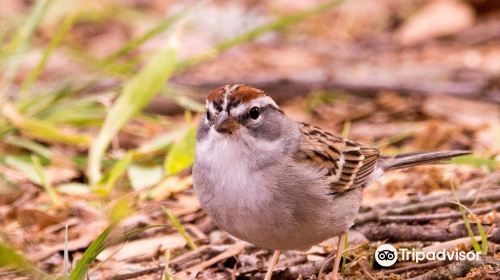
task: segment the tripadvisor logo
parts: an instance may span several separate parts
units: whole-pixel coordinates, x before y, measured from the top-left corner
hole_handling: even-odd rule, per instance
[[[393,265],[397,262],[398,256],[398,252],[394,246],[390,244],[381,244],[376,250],[375,255],[375,259],[378,264],[383,267],[389,267]]]
[[[434,251],[427,251],[429,252],[414,249],[402,248],[398,250],[391,244],[381,244],[376,250],[375,255],[375,259],[378,264],[383,267],[389,267],[395,264],[398,259],[402,261],[412,261],[418,263],[422,261],[444,260],[453,261],[461,261],[466,260],[471,261],[480,259],[480,253],[472,251],[467,252],[461,251],[457,249],[450,251],[444,249],[436,252]]]

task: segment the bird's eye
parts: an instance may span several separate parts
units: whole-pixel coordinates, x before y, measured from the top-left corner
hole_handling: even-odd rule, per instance
[[[249,116],[250,118],[255,120],[258,119],[261,113],[261,112],[259,107],[252,107],[249,111]]]
[[[210,111],[207,110],[206,115],[206,119],[209,121],[211,121],[212,116],[211,115]]]

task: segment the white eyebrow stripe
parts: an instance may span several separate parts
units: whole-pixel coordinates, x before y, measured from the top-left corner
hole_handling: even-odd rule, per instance
[[[232,92],[232,88],[235,86],[229,87],[230,86],[225,86],[224,89],[224,95],[222,107],[223,108],[222,111],[227,110],[227,108],[229,101],[230,93]]]
[[[212,114],[216,112],[216,111],[215,107],[214,107],[212,102],[209,102],[207,99],[206,101],[206,107],[208,112],[209,110]]]
[[[279,106],[275,103],[273,99],[268,96],[263,96],[254,99],[247,103],[243,103],[230,110],[232,116],[237,116],[243,114],[247,110],[252,107],[256,106],[261,108],[270,105],[274,107],[279,110]]]
[[[237,91],[235,90],[237,89],[241,86],[239,84],[235,84],[234,86],[233,84],[229,90],[231,92]]]

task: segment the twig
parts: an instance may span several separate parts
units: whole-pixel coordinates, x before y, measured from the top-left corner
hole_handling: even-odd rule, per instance
[[[387,204],[383,206],[373,206],[371,210],[365,213],[361,213],[356,220],[354,225],[361,225],[370,222],[380,221],[384,217],[390,215],[396,215],[411,214],[433,210],[442,207],[455,206],[452,202],[453,198],[452,194],[445,194],[447,195],[431,196],[420,199],[420,202],[414,203],[410,203],[409,199],[402,200],[408,204],[410,204],[397,207],[392,207]],[[464,204],[470,204],[474,202],[493,202],[500,201],[500,193],[497,189],[489,191],[485,191],[478,195],[470,190],[459,192],[459,200]],[[400,205],[402,201],[395,201],[393,204]]]
[[[446,227],[440,227],[433,225],[411,225],[389,224],[383,225],[367,225],[358,229],[362,233],[370,240],[387,240],[392,242],[413,241],[446,241],[467,236],[467,231],[463,228],[456,228],[451,230]],[[494,229],[492,233],[496,233]]]
[[[462,32],[459,32],[451,38],[454,42],[463,45],[468,45],[468,46],[487,43],[488,41],[492,41],[500,39],[500,20],[496,19],[492,19],[490,20],[484,21],[477,24],[472,27],[467,29]]]
[[[250,244],[242,241],[238,241],[238,242],[232,245],[229,249],[222,253],[210,259],[192,267],[182,271],[176,274],[176,277],[183,279],[187,279],[188,274],[193,276],[197,274],[201,271],[215,264],[220,261],[239,254]]]
[[[105,279],[112,280],[122,280],[134,278],[154,273],[164,269],[166,265],[162,264],[158,264],[157,266],[133,272],[115,275]]]
[[[219,253],[223,252],[226,246],[222,247],[208,246],[202,246],[197,249],[193,251],[189,251],[189,252],[182,255],[169,262],[169,266],[172,268],[178,267],[192,260],[200,257],[203,255],[212,255],[215,253]],[[165,269],[165,264],[158,264],[157,266],[149,268],[144,268],[144,269],[132,272],[115,275],[105,279],[112,280],[110,279],[117,280],[122,280],[134,278],[158,272]]]
[[[461,213],[458,211],[452,211],[444,213],[425,214],[417,215],[393,215],[379,218],[381,223],[417,223],[426,222],[434,220],[439,220],[457,218],[461,218]],[[494,210],[500,210],[500,203],[496,203],[496,204],[486,207],[476,209],[472,209],[474,214],[484,214]]]
[[[200,246],[197,250],[191,251],[180,256],[170,261],[170,267],[179,270],[186,269],[185,265],[191,261],[202,256],[207,256],[209,257],[223,252],[232,245],[225,245],[223,246]]]
[[[448,241],[447,241],[432,245],[422,248],[423,253],[432,252],[437,252],[443,250],[449,251],[454,249],[461,244],[465,245],[466,246],[471,244],[471,238],[469,237],[464,237],[456,239]],[[481,241],[481,237],[479,236],[474,236],[475,241]]]
[[[382,271],[386,275],[393,274],[391,273],[397,274],[415,270],[418,270],[431,269],[445,265],[449,262],[446,261],[433,261],[435,262],[430,262],[422,264],[415,264],[393,269]]]

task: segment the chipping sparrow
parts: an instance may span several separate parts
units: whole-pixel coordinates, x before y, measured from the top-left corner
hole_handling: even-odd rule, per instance
[[[336,136],[319,128],[296,121],[286,116],[274,101],[262,91],[245,85],[226,85],[211,92],[206,101],[207,112],[202,117],[198,128],[195,163],[193,169],[194,187],[199,197],[202,208],[211,216],[220,227],[236,237],[261,247],[276,251],[265,279],[269,279],[279,256],[279,250],[304,250],[331,237],[343,235],[353,223],[361,203],[362,188],[385,171],[442,160],[470,153],[466,151],[454,151],[406,154],[395,156],[380,156],[379,151]],[[336,257],[333,276],[335,278],[340,258]],[[338,245],[337,257],[342,249]],[[340,237],[339,244],[343,244]]]

